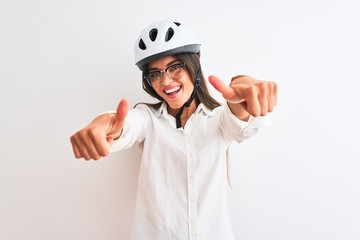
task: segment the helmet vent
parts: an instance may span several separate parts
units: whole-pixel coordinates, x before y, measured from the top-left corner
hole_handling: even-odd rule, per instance
[[[146,50],[146,46],[142,39],[141,38],[138,45],[140,49],[145,50]]]
[[[181,24],[182,23],[176,22],[174,22],[175,25],[180,26]]]
[[[153,43],[156,39],[158,32],[158,30],[154,28],[155,29],[153,29],[149,32],[149,36],[152,42],[153,40]]]
[[[166,33],[165,38],[165,42],[168,42],[172,38],[174,34],[174,30],[171,28],[170,27]]]

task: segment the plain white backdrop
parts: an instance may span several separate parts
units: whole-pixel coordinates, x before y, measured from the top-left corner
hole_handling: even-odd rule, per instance
[[[129,239],[139,163],[139,152],[135,147],[95,162],[74,159],[69,139],[72,134],[86,125],[98,114],[115,108],[121,98],[127,98],[131,106],[140,101],[152,101],[141,88],[141,75],[133,62],[133,44],[142,28],[158,19],[174,18],[192,25],[203,41],[201,58],[205,75],[215,74],[228,83],[233,75],[247,74],[259,79],[277,81],[279,85],[279,96],[277,110],[269,115],[271,125],[246,142],[232,145],[230,152],[230,161],[232,190],[229,190],[229,208],[237,240],[351,240],[360,239],[360,129],[359,98],[360,64],[360,3],[354,0],[331,1],[288,1],[282,0],[264,1],[118,1],[112,0],[96,1],[74,0],[53,1],[37,0],[1,0],[0,5],[0,201],[0,239],[5,240],[102,240]],[[221,96],[210,87],[216,98],[222,101]]]

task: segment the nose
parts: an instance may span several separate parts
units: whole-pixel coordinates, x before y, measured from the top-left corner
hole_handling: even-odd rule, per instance
[[[169,84],[173,81],[173,79],[169,77],[168,73],[165,71],[163,73],[162,71],[160,82],[161,85],[165,85],[165,86]]]

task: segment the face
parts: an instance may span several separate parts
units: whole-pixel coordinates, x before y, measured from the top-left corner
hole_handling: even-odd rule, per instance
[[[152,84],[152,86],[159,96],[161,96],[167,103],[170,108],[174,110],[181,108],[184,104],[190,97],[194,89],[194,85],[186,66],[184,66],[182,76],[178,79],[171,78],[164,72],[163,72],[160,80]],[[176,71],[170,66],[179,66],[175,64],[183,63],[177,59],[173,56],[168,56],[151,62],[148,66],[148,71],[151,75],[152,72],[165,70],[169,67],[168,72]]]

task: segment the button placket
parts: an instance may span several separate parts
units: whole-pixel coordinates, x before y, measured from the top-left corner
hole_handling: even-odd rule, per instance
[[[187,154],[187,170],[188,204],[188,218],[189,235],[189,239],[192,240],[196,240],[197,238],[197,194],[196,175],[195,177],[196,171],[195,167],[196,161],[196,157],[191,137],[186,132],[185,134],[185,142]]]

